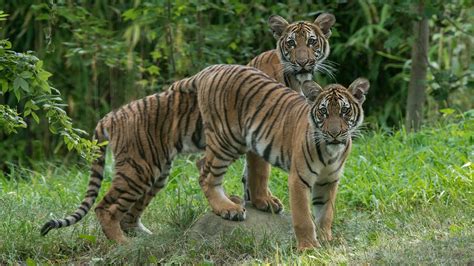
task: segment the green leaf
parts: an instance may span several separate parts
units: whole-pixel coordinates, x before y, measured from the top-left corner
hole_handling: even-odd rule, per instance
[[[91,243],[95,243],[96,241],[96,236],[83,234],[81,234],[80,233],[79,238],[82,239],[86,240]]]
[[[42,69],[43,65],[43,61],[41,60],[39,60],[35,65],[36,68],[38,69]]]
[[[453,109],[449,108],[446,108],[439,110],[442,114],[443,112],[443,115],[447,116],[452,114],[456,111]]]
[[[39,124],[40,119],[39,118],[36,113],[32,112],[31,115],[37,124]]]
[[[29,84],[25,81],[26,80],[20,77],[18,77],[14,80],[13,87],[16,91],[20,86],[25,92],[30,92],[29,89]],[[18,96],[17,97],[18,99]]]
[[[124,12],[122,16],[123,17],[125,21],[131,20],[135,20],[139,15],[139,12],[135,9],[131,8],[133,9],[130,9]]]
[[[24,79],[28,79],[32,77],[34,75],[30,72],[28,71],[24,71],[19,75]]]
[[[16,89],[15,91],[14,89],[14,93],[16,97],[18,102],[19,102],[21,98],[21,94],[20,90]]]
[[[29,266],[36,266],[37,264],[33,259],[29,258],[27,258],[26,261],[26,265]]]
[[[13,85],[13,89],[16,90],[20,87],[20,79],[22,79],[18,77],[14,80]]]
[[[1,89],[3,93],[6,93],[8,90],[8,82],[6,80],[2,79],[1,78],[0,83]]]
[[[39,79],[46,81],[49,80],[47,79],[53,75],[50,72],[43,70],[39,72],[38,75]]]

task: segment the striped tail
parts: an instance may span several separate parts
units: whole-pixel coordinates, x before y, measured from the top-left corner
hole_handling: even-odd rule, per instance
[[[101,185],[103,177],[103,173],[105,161],[106,146],[100,146],[100,157],[95,160],[92,165],[91,169],[91,173],[89,181],[88,188],[84,199],[80,205],[73,214],[68,216],[63,219],[53,219],[44,224],[41,230],[41,235],[44,236],[52,229],[57,228],[66,227],[74,224],[81,220],[88,212],[91,208],[95,201],[98,195]],[[102,124],[100,121],[95,132],[94,137],[100,143],[108,139],[107,137],[104,137]]]

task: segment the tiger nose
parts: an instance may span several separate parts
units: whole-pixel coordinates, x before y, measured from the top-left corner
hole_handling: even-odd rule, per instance
[[[340,128],[338,126],[334,125],[333,125],[329,127],[328,132],[329,135],[334,138],[338,137],[341,133]]]
[[[332,130],[327,133],[333,138],[337,138],[340,134],[339,130]]]
[[[309,61],[309,59],[305,58],[307,59],[303,59],[297,60],[297,63],[302,67],[304,67]]]

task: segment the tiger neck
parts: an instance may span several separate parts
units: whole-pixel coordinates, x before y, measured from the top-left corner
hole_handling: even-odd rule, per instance
[[[323,140],[319,139],[315,139],[314,134],[314,129],[312,125],[308,125],[308,131],[306,134],[305,144],[303,145],[308,145],[308,147],[312,147],[310,153],[312,158],[316,158],[321,163],[323,167],[329,167],[337,162],[345,161],[347,155],[350,151],[352,146],[352,141],[349,137],[345,144],[337,145],[329,145]]]
[[[283,81],[279,81],[285,84],[285,86],[286,86],[299,93],[301,93],[301,87],[305,80],[313,80],[313,73],[296,74],[293,72],[284,72],[284,69],[282,75],[283,77]],[[278,55],[279,63],[282,67],[283,70],[283,67],[282,60],[281,56],[279,52],[275,51]]]

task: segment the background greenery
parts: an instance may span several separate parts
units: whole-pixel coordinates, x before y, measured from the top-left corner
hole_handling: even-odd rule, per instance
[[[50,0],[10,1],[0,0],[0,6],[9,16],[1,23],[0,39],[8,39],[14,51],[21,52],[34,51],[33,55],[42,60],[42,67],[53,74],[49,81],[62,95],[67,113],[78,127],[90,133],[98,119],[111,110],[131,100],[162,90],[173,81],[195,73],[209,64],[224,63],[245,64],[261,52],[274,48],[275,44],[266,22],[269,15],[278,14],[290,21],[313,20],[318,12],[324,11],[334,13],[337,21],[330,40],[332,51],[329,60],[334,61],[335,79],[322,75],[315,77],[322,84],[337,82],[346,85],[359,76],[366,76],[371,82],[371,89],[365,106],[369,128],[391,129],[398,126],[404,115],[410,67],[412,32],[411,23],[418,18],[410,1],[342,1],[338,4],[331,1],[291,1],[282,3],[260,0],[248,2],[235,0],[217,1],[184,0],[126,1],[122,0],[92,1]],[[430,20],[430,37],[428,87],[429,96],[425,110],[429,122],[440,116],[440,109],[450,108],[465,111],[473,108],[474,97],[472,82],[474,65],[472,59],[473,24],[470,15],[474,11],[471,1],[455,0],[451,1],[428,1],[424,13]],[[31,159],[35,160],[50,156],[54,152],[63,153],[62,142],[50,134],[44,118],[38,126],[30,116],[25,121],[30,127],[15,135],[0,133],[0,157],[7,158],[9,162],[24,163]],[[0,103],[14,106],[17,101],[14,93],[2,93]],[[16,111],[23,114],[28,109],[27,100],[22,100]]]
[[[153,1],[93,0],[24,0],[18,1],[0,0],[0,81],[0,264],[45,262],[54,263],[172,262],[181,263],[269,262],[280,263],[401,263],[406,262],[444,263],[473,261],[473,211],[474,103],[472,50],[474,5],[468,0],[426,1],[424,12],[430,27],[427,86],[428,97],[425,103],[425,126],[419,133],[407,134],[403,126],[409,77],[411,66],[412,22],[419,19],[413,10],[412,1],[249,1],[157,0]],[[238,232],[218,244],[189,242],[185,231],[208,207],[197,185],[192,157],[184,157],[175,162],[168,187],[157,196],[143,219],[157,235],[135,239],[132,245],[120,247],[105,240],[93,215],[71,228],[56,231],[41,239],[37,230],[45,220],[61,216],[79,203],[86,186],[89,164],[68,150],[73,149],[88,159],[97,147],[84,132],[91,132],[99,118],[111,110],[134,99],[163,90],[173,81],[195,73],[209,64],[224,63],[245,64],[261,52],[275,48],[275,43],[266,22],[269,15],[278,14],[290,21],[311,20],[321,11],[332,12],[337,20],[330,41],[332,50],[329,59],[335,67],[334,78],[320,74],[315,79],[322,84],[337,82],[346,85],[359,76],[367,77],[372,85],[364,107],[367,116],[364,137],[357,140],[347,165],[338,198],[334,242],[326,243],[322,249],[304,254],[294,253],[294,238],[281,242],[270,237],[258,243],[246,232]],[[272,191],[287,204],[286,174],[274,168],[271,183]],[[226,187],[230,193],[240,194],[242,165],[239,160],[227,175]],[[109,170],[106,189],[111,179]]]

